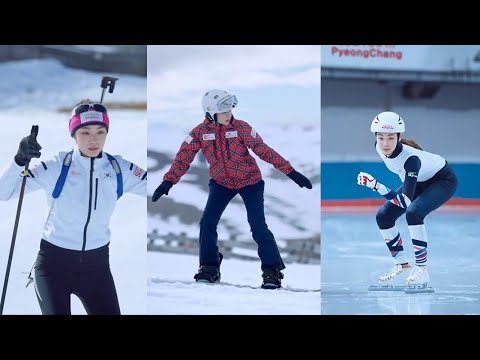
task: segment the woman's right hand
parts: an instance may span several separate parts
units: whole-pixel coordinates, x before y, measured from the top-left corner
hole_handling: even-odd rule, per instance
[[[363,172],[360,172],[357,177],[357,184],[363,186],[369,187],[371,189],[375,191],[378,190],[377,184],[377,180],[371,175],[367,173]]]
[[[18,151],[14,158],[16,163],[20,166],[24,166],[27,163],[33,158],[38,158],[42,155],[40,151],[42,148],[39,144],[36,139],[36,134],[32,134],[23,138],[20,142]]]
[[[170,189],[173,185],[173,182],[169,181],[163,181],[158,187],[155,191],[152,197],[152,201],[154,202],[158,200],[162,195],[168,195],[168,193]]]

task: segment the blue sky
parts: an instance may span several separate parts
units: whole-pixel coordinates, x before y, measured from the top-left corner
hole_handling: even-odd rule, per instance
[[[195,125],[203,120],[201,105],[201,95],[210,89],[220,88],[236,95],[240,104],[234,112],[235,117],[249,121],[272,121],[280,123],[297,122],[307,123],[320,122],[320,45],[234,45],[228,46],[212,45],[148,45],[148,115],[151,122],[181,121]]]

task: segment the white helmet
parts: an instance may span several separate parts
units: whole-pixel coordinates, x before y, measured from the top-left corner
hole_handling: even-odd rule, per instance
[[[202,99],[202,105],[203,111],[206,117],[212,121],[216,122],[214,115],[218,113],[227,112],[236,107],[238,103],[237,99],[235,95],[231,95],[227,92],[219,89],[212,89],[205,93]]]
[[[375,117],[372,122],[371,127],[371,132],[375,133],[379,132],[388,133],[405,133],[405,125],[403,119],[397,114],[393,112],[382,112]]]

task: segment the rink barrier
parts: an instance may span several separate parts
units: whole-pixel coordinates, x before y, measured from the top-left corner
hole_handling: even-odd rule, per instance
[[[386,199],[354,199],[350,200],[321,200],[321,213],[347,213],[351,212],[360,213],[366,213],[375,212],[385,203]],[[439,213],[480,213],[480,199],[469,199],[453,198],[434,212]]]

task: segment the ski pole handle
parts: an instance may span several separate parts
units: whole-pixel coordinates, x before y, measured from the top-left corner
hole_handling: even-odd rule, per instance
[[[32,125],[31,131],[31,135],[36,141],[37,134],[38,136],[39,126],[37,125]]]
[[[37,125],[32,125],[31,132],[31,137],[36,140],[38,134],[39,128],[39,126]],[[25,164],[25,171],[28,170],[30,160],[28,160]]]

